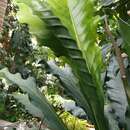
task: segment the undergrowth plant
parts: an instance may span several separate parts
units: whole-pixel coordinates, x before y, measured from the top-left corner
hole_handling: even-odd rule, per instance
[[[61,58],[66,65],[61,67],[53,61],[48,61],[42,58],[38,63],[38,67],[50,74],[50,73],[58,78],[62,86],[68,95],[69,94],[76,101],[79,106],[83,108],[92,124],[94,124],[96,130],[130,130],[129,120],[130,122],[129,111],[130,100],[129,71],[129,39],[130,28],[129,19],[129,14],[130,2],[127,0],[102,0],[98,1],[90,0],[39,0],[14,0],[14,3],[18,5],[19,9],[17,16],[20,23],[24,23],[23,26],[29,30],[32,36],[36,38],[39,48],[45,46],[51,49],[54,53],[56,57]],[[17,84],[22,91],[26,92],[26,94],[12,94],[12,96],[24,104],[29,112],[45,121],[50,129],[55,130],[66,130],[68,129],[63,118],[63,121],[60,116],[56,113],[54,108],[49,103],[43,93],[41,93],[34,77],[29,75],[25,78],[21,77],[20,71],[16,74],[11,73],[5,65],[4,68],[0,70],[1,77],[7,80],[9,84]],[[16,53],[16,57],[20,51],[25,51],[30,42],[29,34],[25,37],[22,28],[18,29],[16,28],[11,38],[11,44],[16,42],[23,45],[26,44],[26,48],[20,48]],[[23,41],[21,44],[21,35],[22,35]],[[34,51],[27,49],[27,52]],[[24,41],[24,37],[28,39]],[[26,58],[21,64],[26,61]]]

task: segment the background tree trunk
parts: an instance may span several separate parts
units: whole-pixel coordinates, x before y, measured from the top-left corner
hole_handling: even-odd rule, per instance
[[[4,18],[7,5],[7,0],[0,0],[0,33],[2,30],[3,22]]]

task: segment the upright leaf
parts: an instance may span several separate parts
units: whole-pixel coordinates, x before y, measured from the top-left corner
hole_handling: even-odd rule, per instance
[[[76,40],[78,44],[78,45],[81,49],[83,56],[90,72],[93,76],[92,78],[94,83],[94,86],[95,84],[98,91],[97,95],[98,94],[100,94],[100,96],[98,96],[100,101],[102,100],[103,102],[103,96],[101,96],[102,91],[101,84],[100,76],[102,61],[101,56],[101,52],[99,47],[97,46],[96,41],[96,29],[98,17],[95,17],[94,14],[94,2],[91,0],[68,0],[68,4],[70,11],[71,19],[73,23],[73,26],[75,30]],[[100,104],[101,108],[99,108],[103,110],[103,105]],[[102,129],[101,126],[97,126],[101,129]],[[98,125],[101,125],[102,123],[101,124],[99,123]],[[98,113],[97,110],[96,113]],[[96,117],[98,117],[97,115]]]
[[[35,1],[31,0],[29,4],[26,1],[24,2],[30,6],[33,11],[33,13],[39,17],[45,23],[48,30],[48,34],[41,39],[40,40],[45,45],[49,47],[55,52],[57,56],[63,56],[67,59],[66,60],[70,65],[71,66],[76,77],[79,79],[80,89],[88,103],[93,117],[95,117],[93,121],[97,130],[103,130],[107,129],[107,125],[105,121],[104,112],[104,100],[102,88],[101,89],[102,85],[100,81],[100,77],[98,72],[100,72],[101,64],[100,52],[99,47],[95,44],[96,32],[96,28],[95,21],[93,22],[93,14],[91,11],[87,13],[84,18],[84,11],[85,13],[87,12],[83,10],[87,10],[94,9],[91,7],[93,7],[90,1],[87,3],[81,0],[79,2],[81,3],[76,4],[76,1],[70,2],[69,1],[70,12],[73,18],[73,15],[74,11],[72,12],[70,11],[74,10],[70,7],[73,3],[72,8],[75,4],[75,8],[77,4],[81,5],[75,10],[76,12],[80,11],[83,12],[83,15],[81,12],[81,16],[83,16],[83,20],[81,17],[78,19],[75,17],[78,21],[80,25],[84,27],[80,28],[78,24],[78,26],[73,26],[76,35],[75,35],[78,39],[74,40],[66,27],[62,24],[59,18],[54,15],[53,14],[44,4],[44,3],[39,0]],[[80,32],[84,30],[84,32],[83,36],[79,35],[80,34],[76,32],[78,31]],[[88,21],[86,21],[86,16],[88,16]],[[87,31],[84,29],[88,28],[88,30]],[[78,46],[76,41],[77,40],[78,42]],[[72,20],[72,21],[74,25],[74,21]],[[91,26],[91,22],[93,23]],[[90,17],[89,15],[90,12]],[[91,36],[90,34],[91,31]],[[85,46],[85,51],[84,49]]]
[[[102,63],[101,53],[101,49],[99,47],[96,43],[96,32],[97,22],[99,19],[99,17],[95,17],[94,14],[94,4],[93,0],[78,0],[80,1],[74,0],[68,0],[68,5],[70,9],[70,11],[71,19],[73,23],[73,27],[75,30],[76,40],[83,53],[83,55],[89,68],[92,73],[93,70],[94,74],[96,71],[100,71]]]
[[[74,38],[75,38],[74,30],[70,15],[69,10],[67,3],[67,0],[61,0],[63,1],[59,0],[47,0],[47,2],[50,8],[53,12],[55,15],[59,17],[63,25],[65,25],[68,29],[69,27],[69,31]]]

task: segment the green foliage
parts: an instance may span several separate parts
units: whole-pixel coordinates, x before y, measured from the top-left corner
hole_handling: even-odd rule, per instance
[[[120,0],[101,0],[103,6],[108,6]]]
[[[19,52],[19,55],[23,55],[25,53],[27,57],[28,53],[31,53],[31,46],[32,42],[31,41],[31,37],[29,31],[28,25],[26,24],[21,24],[13,31],[12,36],[10,41],[11,43],[12,52],[14,52],[17,56]]]
[[[1,93],[0,96],[0,113],[4,112],[5,110],[5,100],[4,95],[5,97],[4,93]]]
[[[81,120],[73,116],[67,112],[63,112],[60,116],[63,120],[63,122],[67,125],[68,129],[69,130],[89,130],[89,128],[87,128],[87,121]]]
[[[93,120],[93,117],[90,115],[92,114],[88,103],[84,97],[84,96],[80,90],[80,85],[79,87],[78,79],[74,76],[70,67],[68,66],[67,66],[64,68],[63,69],[58,67],[54,62],[55,61],[49,61],[48,63],[44,63],[41,67],[43,66],[44,68],[44,65],[48,73],[50,73],[54,75],[58,78],[59,78],[60,81],[66,92],[73,97],[73,98],[78,104],[79,105],[85,110],[91,120]],[[78,94],[78,98],[77,96]]]
[[[12,74],[6,68],[1,70],[1,76],[18,85],[22,89],[24,94],[13,94],[14,97],[20,101],[31,114],[42,119],[45,117],[45,121],[48,123],[49,127],[55,130],[67,129],[86,129],[85,123],[67,113],[61,114],[62,121],[55,112],[53,107],[49,103],[37,87],[38,86],[42,87],[44,85],[45,70],[57,77],[68,95],[71,94],[71,97],[84,109],[92,123],[94,123],[96,130],[115,130],[124,129],[129,130],[129,99],[127,99],[129,92],[129,84],[125,85],[121,78],[119,67],[115,57],[113,57],[115,51],[112,47],[111,41],[112,41],[111,37],[106,35],[103,21],[104,15],[108,15],[109,23],[113,33],[113,37],[117,39],[118,46],[130,56],[129,49],[129,18],[127,11],[130,6],[130,2],[121,0],[102,0],[98,1],[88,0],[41,0],[34,1],[35,0],[15,0],[13,1],[19,5],[19,11],[17,14],[18,19],[22,24],[18,24],[15,28],[11,26],[13,30],[8,27],[7,32],[12,32],[11,37],[8,34],[4,36],[10,37],[11,47],[11,52],[5,49],[5,52],[1,51],[0,55],[5,54],[9,59],[10,65],[1,63],[7,66],[12,73],[19,72],[21,73],[22,77],[18,74]],[[59,62],[55,56],[62,58],[63,62],[63,65],[57,65],[53,62],[47,62],[49,56],[50,57]],[[35,51],[30,49],[32,44],[30,32],[34,38],[37,38],[35,47]],[[53,51],[55,55],[48,56],[48,53],[53,53],[48,49],[43,48],[40,46],[47,46]],[[31,74],[36,77],[36,82],[27,71],[27,66],[31,69]],[[120,57],[124,60],[125,69],[129,69],[129,65],[125,61],[127,60]],[[107,71],[103,75],[103,80],[101,80],[101,73],[103,70]],[[101,45],[103,45],[103,54],[104,58],[102,58],[101,49]],[[24,61],[18,63],[19,59],[24,59]],[[102,59],[106,62],[104,67]],[[115,22],[119,22],[119,28]],[[40,61],[37,67],[37,60]],[[110,55],[106,55],[108,51]],[[66,66],[66,62],[70,66]],[[44,57],[45,60],[40,60]],[[30,59],[26,58],[30,56]],[[27,73],[25,77],[23,75]],[[51,84],[47,84],[48,87]],[[48,93],[52,95],[52,92]]]
[[[48,34],[44,37],[42,39],[46,46],[50,47],[58,56],[64,56],[66,57],[68,62],[71,66],[79,81],[81,91],[89,104],[90,104],[89,108],[92,112],[91,113],[93,114],[94,120],[93,120],[96,125],[97,129],[105,129],[106,127],[106,123],[102,124],[103,121],[105,120],[103,112],[104,108],[103,104],[104,100],[103,96],[103,92],[101,88],[102,86],[100,79],[100,73],[99,75],[101,64],[100,50],[96,44],[96,22],[92,16],[93,16],[93,11],[91,11],[93,8],[93,2],[81,1],[79,2],[79,6],[77,6],[77,10],[81,11],[80,10],[88,8],[88,12],[87,14],[85,10],[81,15],[85,16],[79,19],[79,24],[76,23],[77,17],[73,18],[74,14],[73,6],[78,2],[74,1],[72,5],[73,2],[68,2],[69,6],[68,7],[70,11],[71,16],[71,20],[74,26],[75,24],[77,25],[72,27],[75,29],[75,37],[78,39],[72,40],[71,36],[66,27],[62,25],[59,18],[53,15],[53,13],[44,6],[42,2],[38,1],[30,1],[30,3],[26,3],[31,7],[32,7],[33,12],[39,16],[39,18],[43,20],[43,21],[46,25],[48,30]],[[87,23],[85,18],[86,17],[86,15],[89,19]],[[85,28],[87,32],[83,34],[84,30]],[[79,14],[75,14],[80,16],[80,11]],[[91,50],[93,47],[94,51]],[[84,36],[82,38],[81,34]],[[93,58],[90,58],[90,54],[91,56]],[[97,97],[95,101],[95,96]],[[85,80],[88,79],[87,81]]]
[[[130,42],[129,44],[130,38],[129,36],[130,32],[130,26],[129,22],[130,21],[126,22],[122,19],[119,19],[119,23],[120,29],[121,34],[124,41],[123,47],[126,53],[130,56],[130,50],[129,52],[130,48]]]
[[[8,70],[7,68],[3,69],[0,72],[1,77],[5,78],[10,82],[14,84],[16,84],[25,92],[27,92],[31,102],[33,104],[38,107],[36,108],[41,110],[40,111],[43,113],[44,116],[41,115],[42,116],[41,119],[42,117],[43,121],[45,116],[45,119],[51,129],[58,130],[62,130],[60,129],[66,130],[66,128],[60,119],[59,119],[51,105],[48,103],[46,99],[41,93],[38,89],[36,85],[35,81],[33,77],[29,77],[29,78],[25,80],[21,78],[21,75],[17,73],[18,74],[11,74]]]
[[[44,33],[43,32],[44,28],[44,24],[40,18],[35,15],[33,15],[33,13],[31,9],[25,4],[24,3],[20,3],[19,5],[18,3],[19,9],[20,10],[17,14],[17,16],[20,21],[20,22],[25,23],[27,23],[27,20],[30,24],[29,23],[30,32],[38,37],[39,36],[43,35]]]
[[[99,47],[96,43],[96,31],[97,23],[99,19],[99,17],[98,16],[94,16],[94,5],[93,1],[85,1],[79,0],[81,1],[71,0],[68,3],[69,8],[70,10],[71,20],[73,24],[73,27],[75,30],[76,39],[77,43],[83,54],[83,56],[89,68],[91,73],[93,73],[97,72],[97,76],[98,74],[97,70],[98,71],[100,72],[101,69],[100,68],[102,64],[101,51]],[[99,81],[99,78],[98,79]]]
[[[124,89],[122,79],[121,81],[120,70],[118,73],[119,67],[119,66],[115,57],[116,56],[111,56],[109,64],[107,71],[107,78],[109,78],[108,82],[107,80],[106,83],[106,91],[108,92],[106,92],[108,99],[107,107],[106,111],[110,113],[113,119],[116,120],[118,123],[114,123],[118,125],[119,122],[119,124],[121,127],[125,127],[125,121],[126,113],[128,108],[128,104],[126,94]],[[110,124],[109,126],[112,128],[113,127],[111,123]],[[112,111],[114,111],[113,115],[112,112]],[[111,120],[112,120],[112,119],[108,119]]]
[[[26,107],[24,108],[28,111],[30,111],[28,112],[34,116],[34,117],[38,117],[43,118],[43,114],[41,110],[40,110],[30,102],[28,95],[24,94],[19,94],[15,93],[11,95]]]
[[[68,30],[74,38],[76,38],[75,35],[75,34],[72,21],[71,22],[71,17],[69,11],[67,0],[61,0],[63,1],[59,0],[52,0],[54,1],[50,0],[48,0],[46,1],[48,5],[55,15],[60,18],[61,21],[63,25],[67,27],[68,28],[70,29]],[[62,11],[61,9],[62,7]]]

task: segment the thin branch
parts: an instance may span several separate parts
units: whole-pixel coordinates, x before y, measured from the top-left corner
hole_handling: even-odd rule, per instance
[[[106,32],[110,38],[112,42],[115,52],[118,64],[119,64],[120,72],[124,87],[127,98],[128,103],[130,106],[130,95],[129,86],[126,74],[125,66],[124,65],[123,58],[121,54],[121,51],[116,42],[113,35],[112,36],[112,32],[111,32],[108,24],[107,17],[105,17],[105,26]],[[130,114],[130,110],[128,110],[129,112]]]
[[[107,21],[107,17],[105,17],[105,24],[106,28],[105,26],[106,32],[110,38],[112,42],[115,52],[118,64],[119,64],[120,72],[124,87],[127,98],[127,100],[130,106],[130,99],[129,101],[130,98],[130,94],[128,89],[129,87],[127,78],[126,73],[125,66],[124,65],[123,58],[121,54],[121,51],[116,42],[113,35],[112,36],[112,32],[111,32]]]
[[[105,17],[105,26],[106,32],[110,38],[112,42],[115,52],[119,66],[120,67],[120,71],[122,79],[126,79],[126,75],[125,68],[122,56],[121,55],[121,51],[116,42],[114,38],[114,37],[111,32],[107,21],[107,17]]]
[[[107,17],[105,17],[105,28],[106,32],[110,38],[115,51],[116,56],[118,64],[119,64],[120,72],[124,87],[124,88],[127,98],[128,103],[130,104],[129,99],[129,95],[127,91],[128,81],[127,82],[126,72],[124,64],[122,54],[121,56],[121,51],[117,44],[113,35],[111,31],[110,30],[107,19]],[[121,130],[125,130],[125,128],[121,128],[123,129],[119,129]]]

